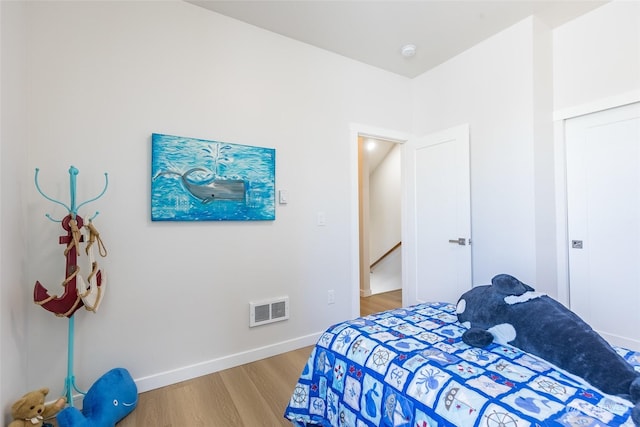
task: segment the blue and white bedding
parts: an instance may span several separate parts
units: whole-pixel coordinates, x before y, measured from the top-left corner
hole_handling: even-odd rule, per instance
[[[420,427],[450,426],[465,427],[582,426],[633,426],[630,416],[631,403],[626,400],[603,394],[582,380],[565,373],[540,359],[514,347],[492,344],[484,349],[470,347],[462,342],[461,336],[465,329],[457,320],[454,305],[445,303],[427,303],[408,308],[384,312],[334,325],[324,332],[313,349],[294,390],[284,415],[294,426],[359,427],[371,426]],[[640,372],[640,353],[617,348],[619,353]]]

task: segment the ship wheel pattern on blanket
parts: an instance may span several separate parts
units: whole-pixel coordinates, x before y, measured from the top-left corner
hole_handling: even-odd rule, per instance
[[[93,255],[93,244],[97,242],[101,256],[106,256],[106,249],[94,225],[89,221],[85,228],[89,231],[89,238],[86,249],[91,265],[91,272],[88,277],[89,285],[88,287],[80,274],[80,268],[78,264],[78,251],[81,242],[85,242],[81,230],[85,224],[81,216],[68,214],[62,221],[62,227],[67,232],[67,236],[60,236],[59,243],[66,245],[64,252],[66,261],[65,278],[62,284],[64,290],[61,296],[50,295],[48,290],[37,280],[34,289],[34,302],[59,317],[70,317],[80,308],[84,305],[87,310],[96,312],[104,292],[105,283],[103,271],[99,270],[98,265]]]

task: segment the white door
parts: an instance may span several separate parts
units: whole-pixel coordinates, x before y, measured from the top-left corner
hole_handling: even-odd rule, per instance
[[[640,351],[640,252],[640,102],[567,120],[566,125],[567,185],[569,248],[570,307],[610,342]]]
[[[404,159],[405,199],[403,238],[403,270],[404,280],[403,305],[429,301],[456,302],[460,295],[472,287],[471,271],[470,180],[469,157],[469,125],[463,125],[406,142]]]

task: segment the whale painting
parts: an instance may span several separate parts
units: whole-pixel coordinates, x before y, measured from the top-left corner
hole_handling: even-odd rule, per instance
[[[275,149],[160,134],[152,134],[151,216],[153,221],[232,221],[275,220]]]

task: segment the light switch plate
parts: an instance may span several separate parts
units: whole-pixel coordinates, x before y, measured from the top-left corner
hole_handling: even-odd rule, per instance
[[[287,204],[288,202],[289,197],[288,192],[287,190],[279,190],[279,203],[282,204]]]

